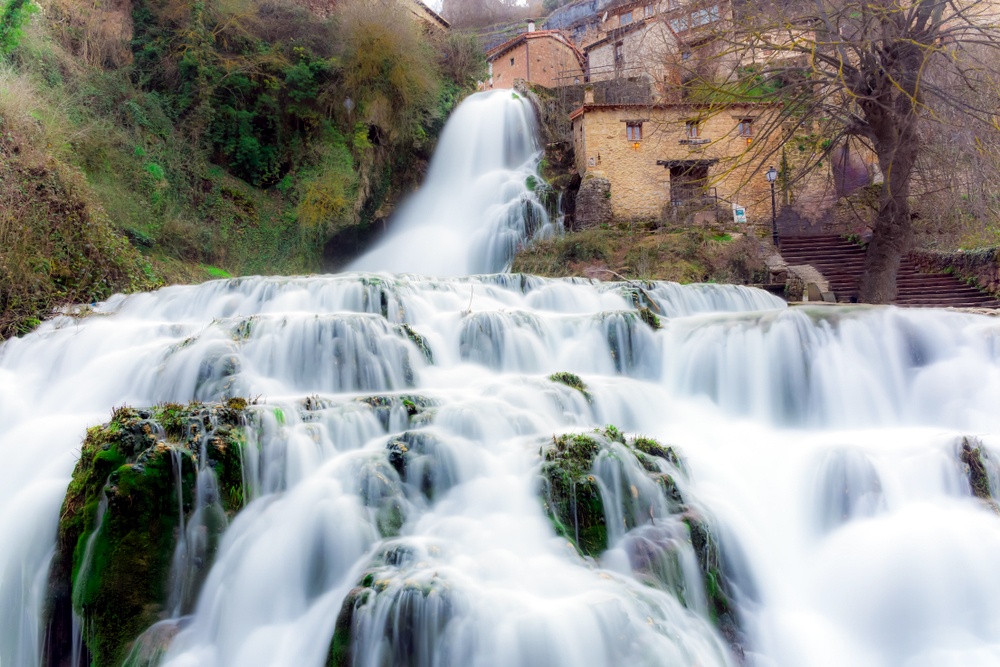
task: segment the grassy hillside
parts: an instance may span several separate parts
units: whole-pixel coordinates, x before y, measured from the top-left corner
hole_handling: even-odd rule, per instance
[[[431,37],[392,0],[351,0],[318,8],[277,0],[112,0],[100,3],[59,0],[0,0],[0,239],[0,338],[25,330],[61,303],[101,299],[113,291],[143,289],[165,282],[195,281],[238,274],[310,272],[324,269],[324,258],[342,258],[355,252],[376,220],[419,179],[448,113],[469,90],[482,65],[473,44],[461,36]]]

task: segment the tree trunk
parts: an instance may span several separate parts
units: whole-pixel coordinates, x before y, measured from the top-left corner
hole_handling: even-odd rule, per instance
[[[864,270],[859,287],[859,301],[874,304],[887,304],[894,300],[897,290],[897,273],[902,256],[909,251],[912,237],[912,221],[909,204],[909,185],[918,150],[915,116],[911,112],[903,117],[888,113],[889,118],[883,118],[883,127],[873,127],[877,137],[875,144],[883,179],[879,200],[879,209],[873,227],[873,236],[866,252]]]

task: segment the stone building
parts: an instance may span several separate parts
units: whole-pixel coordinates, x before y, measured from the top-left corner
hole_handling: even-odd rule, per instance
[[[643,78],[648,81],[653,101],[680,101],[684,93],[681,87],[693,80],[726,79],[739,62],[740,56],[726,43],[732,16],[732,8],[729,0],[695,1],[669,0],[622,0],[608,12],[604,36],[585,47],[588,82]]]
[[[586,180],[589,174],[607,179],[612,214],[618,219],[659,220],[666,218],[702,218],[729,217],[734,203],[746,208],[749,223],[763,226],[770,223],[770,188],[763,173],[768,169],[754,143],[756,130],[770,111],[770,107],[735,104],[722,109],[687,103],[633,104],[597,104],[587,102],[571,114],[572,128],[577,172]]]
[[[663,78],[662,73],[663,54],[675,51],[675,38],[665,23],[656,19],[653,3],[634,2],[617,6],[605,22],[607,29],[602,38],[595,41],[584,48],[587,64],[588,82],[606,81],[617,78],[644,78],[654,82]]]
[[[584,78],[584,62],[582,53],[558,30],[535,30],[534,23],[529,23],[528,32],[522,33],[496,47],[487,53],[489,72],[487,88],[511,88],[517,79],[547,87],[581,84]]]

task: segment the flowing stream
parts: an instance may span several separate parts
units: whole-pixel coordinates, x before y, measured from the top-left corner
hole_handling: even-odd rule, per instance
[[[553,280],[513,274],[443,277],[360,273],[293,278],[249,277],[111,298],[85,317],[59,317],[0,347],[0,667],[40,665],[47,579],[63,497],[87,427],[108,421],[112,407],[254,396],[243,463],[248,504],[227,527],[203,584],[177,575],[162,621],[179,630],[157,662],[171,666],[324,666],[344,602],[366,584],[352,620],[352,664],[359,666],[648,666],[921,667],[1000,665],[1000,522],[995,503],[975,495],[961,452],[962,437],[975,438],[994,495],[1000,490],[1000,323],[989,317],[950,312],[866,307],[791,308],[763,291],[734,286]],[[626,446],[605,435],[589,473],[606,506],[608,548],[589,558],[556,533],[541,501],[540,473],[555,434],[592,432],[610,424],[671,446],[679,459],[657,458],[653,472],[671,473],[677,486],[665,493]],[[699,525],[710,526],[731,609],[721,617],[699,563]],[[174,569],[200,552],[195,521],[179,534]],[[197,488],[199,518],[213,514],[215,479],[207,478]],[[481,102],[523,109],[522,101],[493,94],[466,102],[456,115]],[[549,378],[561,371],[580,375],[585,392]],[[659,330],[640,317],[637,304],[659,312]],[[469,254],[480,248],[474,234],[462,238]],[[405,476],[393,465],[393,455],[408,458]]]

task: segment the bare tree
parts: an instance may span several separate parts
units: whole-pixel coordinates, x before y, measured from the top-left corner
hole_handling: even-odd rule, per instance
[[[461,29],[468,28],[480,28],[502,22],[520,20],[538,13],[537,8],[529,8],[529,3],[521,3],[516,0],[443,0],[441,12],[443,17],[449,21],[453,27]]]
[[[910,201],[915,170],[926,143],[920,132],[922,123],[968,116],[996,130],[997,91],[989,61],[1000,53],[996,7],[988,0],[790,0],[762,3],[745,0],[734,7],[731,30],[725,31],[726,55],[738,52],[740,67],[711,83],[716,102],[747,101],[776,104],[779,110],[758,133],[782,140],[757,143],[768,152],[806,128],[824,138],[812,166],[829,160],[833,152],[850,136],[862,141],[874,153],[883,178],[858,297],[866,303],[888,303],[895,297],[899,261],[912,244],[913,226]],[[971,92],[967,95],[957,94],[958,87]]]

